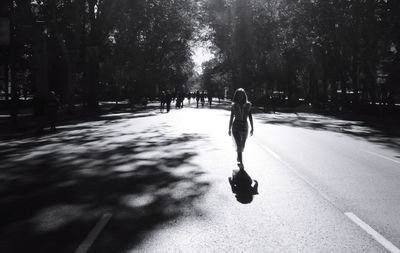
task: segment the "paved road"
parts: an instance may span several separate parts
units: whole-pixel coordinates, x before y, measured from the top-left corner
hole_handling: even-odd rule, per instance
[[[400,246],[400,160],[397,140],[386,136],[358,122],[352,122],[310,114],[255,114],[255,135],[249,139],[244,155],[245,168],[248,174],[259,182],[259,193],[250,204],[243,205],[236,200],[228,180],[236,166],[233,142],[227,133],[229,114],[227,110],[189,107],[162,114],[152,110],[134,114],[124,113],[104,116],[95,121],[63,126],[57,134],[12,141],[0,144],[0,154],[5,158],[0,166],[3,185],[0,210],[3,220],[0,232],[0,252],[26,252],[27,248],[39,252],[261,252],[396,252]]]

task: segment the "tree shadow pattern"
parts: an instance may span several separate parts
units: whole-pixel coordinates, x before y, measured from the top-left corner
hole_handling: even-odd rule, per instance
[[[131,107],[127,105],[115,106],[106,106],[102,105],[98,112],[87,111],[83,108],[78,109],[72,113],[65,109],[58,112],[56,125],[74,125],[83,123],[104,122],[104,118],[109,121],[133,118],[138,118],[154,116],[158,115],[158,106],[154,104],[146,106],[141,106]],[[39,136],[36,132],[37,128],[37,118],[33,115],[27,114],[24,116],[20,116],[17,121],[18,121],[17,127],[10,128],[11,123],[9,119],[5,120],[0,120],[0,140],[23,139],[34,136]],[[52,134],[49,132],[50,124],[48,118],[46,118],[44,123],[45,131],[40,135]]]
[[[329,131],[347,134],[355,137],[362,138],[375,143],[382,144],[390,148],[400,151],[400,133],[397,126],[394,126],[393,123],[388,123],[383,121],[373,120],[354,120],[337,117],[306,113],[279,113],[275,114],[257,114],[256,118],[262,122],[268,124],[284,125],[293,127],[297,127],[315,130],[320,130]]]
[[[182,216],[198,212],[193,203],[208,191],[209,183],[202,178],[203,171],[190,161],[197,155],[196,150],[198,143],[205,140],[204,136],[189,134],[178,135],[168,132],[168,127],[163,125],[140,132],[130,131],[127,123],[120,122],[116,131],[104,126],[111,125],[105,121],[71,126],[66,130],[53,135],[15,140],[0,144],[0,218],[0,252],[74,252],[103,214],[111,212],[112,218],[89,252],[124,252],[137,246],[146,235],[165,222]]]
[[[298,111],[303,108],[299,108],[287,109],[288,112],[281,112],[282,108],[280,108],[280,112],[265,114],[262,108],[257,107],[253,107],[253,114],[256,119],[263,123],[268,124],[284,125],[294,127],[304,128],[308,129],[329,131],[343,133],[351,135],[355,137],[362,138],[375,143],[382,144],[390,148],[400,151],[400,132],[399,125],[400,121],[385,117],[381,119],[374,117],[369,118],[355,115],[330,116],[322,114],[310,113],[294,113],[289,111]],[[223,103],[214,105],[211,109],[226,110],[230,110],[231,106],[231,102],[225,100]]]

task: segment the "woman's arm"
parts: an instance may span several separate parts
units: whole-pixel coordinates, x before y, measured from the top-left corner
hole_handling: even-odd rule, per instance
[[[234,115],[233,111],[233,107],[232,106],[231,112],[229,124],[229,130],[228,133],[230,137],[231,135],[231,131],[233,120]]]
[[[250,134],[253,135],[254,129],[253,124],[253,120],[251,110],[249,113],[249,119],[251,127],[251,129]]]

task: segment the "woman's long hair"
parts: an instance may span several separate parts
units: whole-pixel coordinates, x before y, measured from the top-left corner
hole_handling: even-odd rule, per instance
[[[233,98],[233,103],[243,105],[248,102],[248,98],[246,93],[244,89],[242,88],[238,88],[235,92]]]

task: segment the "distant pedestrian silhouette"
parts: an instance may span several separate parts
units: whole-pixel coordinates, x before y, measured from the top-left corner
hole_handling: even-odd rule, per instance
[[[172,100],[172,96],[170,92],[168,91],[167,90],[166,97],[166,104],[167,114],[170,110]]]
[[[234,193],[237,200],[239,202],[243,204],[247,204],[253,201],[253,195],[257,195],[258,193],[258,184],[257,180],[252,180],[251,178],[246,171],[242,168],[238,169],[240,170],[234,170],[231,177],[228,178],[231,187],[232,193]]]
[[[183,93],[179,92],[178,94],[177,92],[176,103],[175,107],[178,108],[183,108],[183,105],[184,97]]]
[[[244,167],[242,155],[248,135],[249,129],[247,119],[249,119],[251,127],[250,135],[253,135],[254,128],[253,125],[253,120],[251,112],[251,104],[248,100],[245,90],[240,88],[235,91],[233,99],[233,103],[231,107],[231,114],[229,124],[229,129],[228,133],[230,137],[233,133],[233,135],[236,146],[237,155],[237,159],[238,165],[242,168]]]
[[[223,97],[222,92],[219,92],[218,95],[218,103],[221,103],[221,99],[223,99]]]
[[[199,90],[197,90],[196,93],[196,97],[197,109],[199,106],[199,101],[201,96]]]
[[[160,112],[163,112],[165,108],[166,100],[166,95],[164,91],[163,90],[160,94]]]
[[[203,90],[200,96],[201,104],[203,108],[205,104],[205,96],[206,96],[204,91]]]

